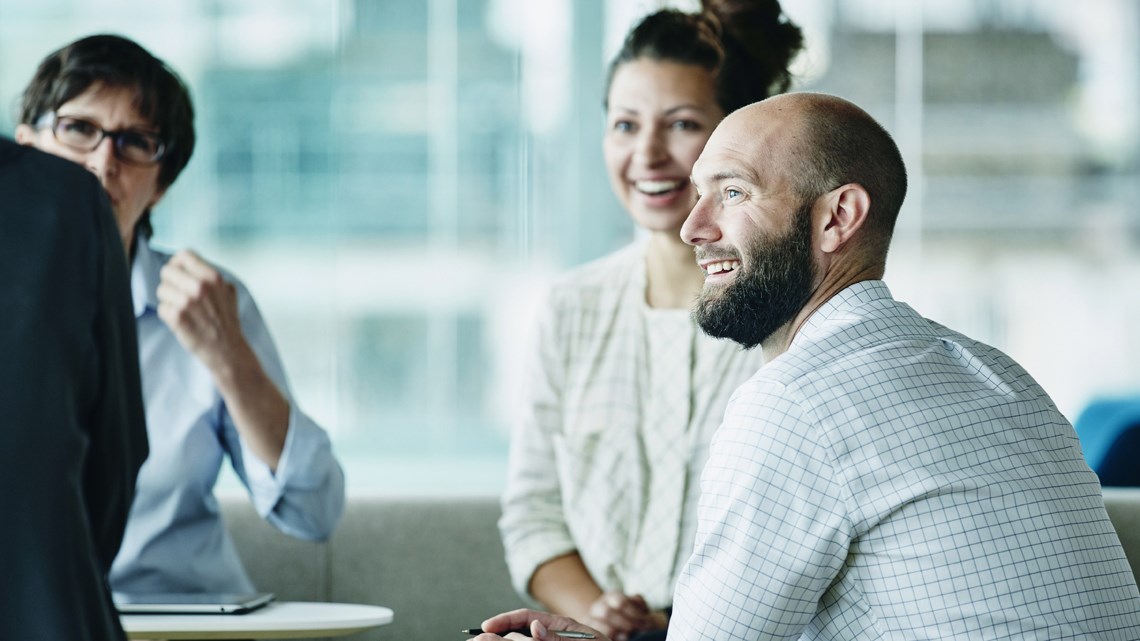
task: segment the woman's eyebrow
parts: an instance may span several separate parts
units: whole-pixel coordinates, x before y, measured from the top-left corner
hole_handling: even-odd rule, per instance
[[[102,120],[93,113],[86,112],[81,108],[74,108],[69,108],[67,113],[56,112],[56,116],[60,118],[69,118],[82,120],[91,122],[101,128],[105,128]],[[156,134],[158,133],[158,128],[144,121],[122,127],[115,128],[114,131],[130,130]],[[77,109],[71,113],[70,109]]]
[[[707,110],[700,105],[687,103],[684,104],[673,106],[663,112],[664,115],[671,115],[679,111],[688,110],[703,112]]]

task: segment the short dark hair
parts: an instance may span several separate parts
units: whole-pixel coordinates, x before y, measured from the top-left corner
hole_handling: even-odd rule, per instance
[[[803,46],[802,30],[783,16],[778,0],[703,0],[700,13],[688,13],[673,9],[660,10],[642,19],[627,36],[622,47],[610,65],[606,83],[607,95],[615,73],[623,64],[640,59],[646,59],[695,65],[710,71],[714,76],[717,103],[726,114],[746,105],[787,90],[792,79],[787,67]]]
[[[48,55],[40,64],[22,96],[19,121],[34,127],[45,114],[52,113],[62,105],[83,93],[96,83],[114,87],[127,87],[136,89],[136,110],[156,127],[166,147],[166,152],[161,161],[158,179],[159,186],[165,188],[172,184],[187,164],[195,147],[194,113],[189,91],[179,76],[164,62],[130,39],[115,35],[94,35],[77,40]],[[138,223],[145,236],[151,235],[148,211]]]
[[[795,188],[801,198],[810,201],[842,185],[854,183],[863,187],[871,197],[871,208],[864,228],[870,248],[880,252],[884,259],[907,189],[907,174],[902,156],[890,133],[865,111],[848,101],[833,97],[808,102],[803,123],[803,137],[794,152],[799,158],[794,163]]]

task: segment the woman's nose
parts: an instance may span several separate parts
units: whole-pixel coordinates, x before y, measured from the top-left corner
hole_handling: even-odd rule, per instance
[[[117,172],[119,162],[114,150],[114,141],[109,136],[101,140],[96,148],[88,152],[85,163],[85,167],[94,174],[102,181],[107,177],[113,175]]]
[[[646,165],[651,165],[658,164],[667,157],[666,147],[662,132],[655,127],[645,127],[639,134],[636,144],[635,155],[637,160]]]

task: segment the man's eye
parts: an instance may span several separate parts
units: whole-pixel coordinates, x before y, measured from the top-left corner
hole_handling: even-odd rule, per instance
[[[725,194],[726,200],[732,200],[743,195],[743,191],[733,188],[725,188]]]

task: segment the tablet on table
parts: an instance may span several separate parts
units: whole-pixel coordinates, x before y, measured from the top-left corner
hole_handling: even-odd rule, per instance
[[[119,614],[243,614],[260,608],[274,600],[275,594],[266,592],[248,593],[163,593],[131,594],[115,592],[112,597]]]

